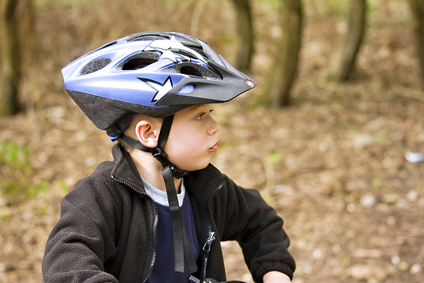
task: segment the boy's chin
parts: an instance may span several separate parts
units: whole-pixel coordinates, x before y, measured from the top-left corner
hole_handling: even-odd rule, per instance
[[[209,164],[209,162],[205,164],[201,164],[198,166],[192,166],[185,168],[183,167],[179,167],[177,163],[177,165],[180,169],[188,172],[198,171],[206,168]]]

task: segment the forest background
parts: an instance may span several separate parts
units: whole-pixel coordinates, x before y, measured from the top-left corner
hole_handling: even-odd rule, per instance
[[[264,197],[285,220],[285,229],[292,241],[290,249],[298,264],[294,282],[424,282],[424,201],[423,162],[411,163],[404,158],[407,152],[424,152],[424,94],[408,2],[400,0],[367,0],[366,30],[355,63],[347,81],[340,83],[328,80],[330,64],[348,29],[347,18],[349,4],[348,0],[302,1],[303,21],[299,59],[294,83],[290,90],[291,106],[282,108],[266,108],[256,103],[267,87],[267,78],[284,33],[282,15],[288,1],[268,0],[250,0],[255,37],[253,58],[248,73],[260,83],[256,89],[230,103],[215,107],[216,118],[223,126],[219,150],[212,162],[242,186],[258,188]],[[23,38],[22,74],[19,95],[21,110],[17,115],[0,118],[0,282],[41,282],[41,263],[46,240],[60,213],[59,202],[73,187],[76,181],[93,171],[99,162],[109,159],[112,145],[105,134],[94,127],[65,93],[60,69],[74,59],[112,40],[136,32],[150,30],[171,30],[187,33],[205,40],[231,63],[237,61],[237,14],[231,0],[183,0],[150,1],[136,0],[116,1],[108,0],[33,0],[33,16],[25,14],[25,9],[17,10],[22,20],[20,34],[33,34]],[[228,277],[252,282],[237,245],[233,243],[223,243]]]

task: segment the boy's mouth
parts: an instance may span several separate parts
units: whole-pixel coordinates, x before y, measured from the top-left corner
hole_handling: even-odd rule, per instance
[[[212,152],[216,152],[218,148],[218,144],[219,142],[220,141],[216,142],[214,146],[213,146],[208,149]]]

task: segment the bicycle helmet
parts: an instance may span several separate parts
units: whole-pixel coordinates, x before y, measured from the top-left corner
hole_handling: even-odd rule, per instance
[[[222,57],[218,55],[204,42],[191,36],[174,32],[144,32],[127,36],[109,43],[77,59],[62,69],[65,88],[71,97],[93,123],[100,129],[105,130],[112,140],[120,138],[135,148],[150,152],[161,164],[170,208],[174,245],[175,272],[184,272],[184,263],[186,263],[191,275],[197,270],[181,217],[174,185],[173,177],[180,178],[189,172],[181,170],[169,161],[166,154],[163,150],[171,128],[174,114],[178,111],[197,104],[226,102],[255,87],[257,83],[233,67]],[[138,113],[158,118],[164,118],[160,132],[157,147],[152,149],[144,146],[137,140],[122,134],[128,127],[132,116]],[[204,267],[207,259],[202,267],[202,274],[205,274]]]
[[[129,118],[119,121],[124,117],[135,113],[139,113],[158,118],[163,118],[171,115],[178,111],[195,104],[227,102],[244,92],[256,86],[256,82],[230,65],[224,58],[218,55],[204,42],[191,36],[174,32],[143,32],[124,37],[109,43],[77,59],[62,69],[65,88],[75,102],[98,128],[104,130],[114,139],[120,135],[128,125]]]

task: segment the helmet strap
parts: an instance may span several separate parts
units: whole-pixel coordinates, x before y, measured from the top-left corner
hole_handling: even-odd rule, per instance
[[[174,115],[164,118],[160,132],[157,147],[153,148],[149,148],[140,143],[139,141],[122,134],[120,138],[130,145],[140,150],[147,152],[151,152],[154,157],[160,162],[163,168],[162,170],[162,174],[165,184],[168,200],[172,226],[174,247],[174,257],[175,271],[177,272],[184,273],[184,262],[187,265],[189,273],[192,274],[197,271],[197,268],[184,225],[182,219],[173,177],[180,178],[188,174],[188,172],[180,169],[174,164],[169,161],[166,154],[163,149],[167,141],[173,121]]]

